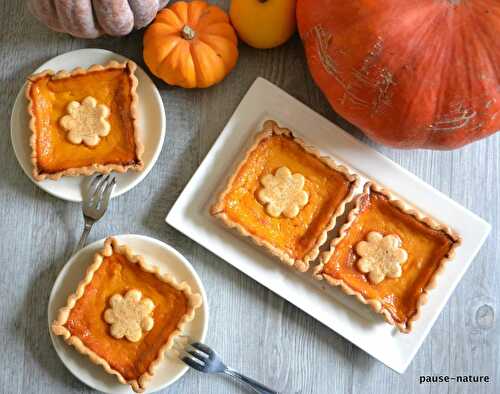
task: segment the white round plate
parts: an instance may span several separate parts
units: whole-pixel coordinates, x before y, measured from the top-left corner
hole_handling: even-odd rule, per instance
[[[87,246],[71,257],[59,274],[51,292],[48,307],[48,317],[49,329],[53,345],[59,357],[72,374],[87,385],[97,390],[107,393],[120,394],[133,392],[130,386],[119,383],[115,376],[106,373],[103,368],[91,362],[87,357],[80,354],[72,347],[66,344],[62,338],[54,336],[49,327],[55,318],[58,310],[66,304],[67,298],[76,288],[96,252],[103,248],[104,239]],[[195,318],[187,324],[184,333],[197,341],[203,342],[206,336],[208,321],[208,303],[203,284],[192,266],[179,252],[161,241],[145,236],[128,234],[115,236],[120,243],[126,243],[137,254],[144,256],[146,261],[153,265],[157,265],[162,273],[171,273],[179,281],[186,281],[194,291],[202,295],[203,304],[196,312]],[[189,368],[179,360],[167,357],[159,364],[146,392],[150,393],[163,389],[178,380]]]
[[[139,117],[139,136],[145,148],[143,158],[145,165],[144,170],[140,172],[130,171],[123,174],[116,174],[117,184],[111,197],[118,196],[128,191],[139,183],[151,170],[161,151],[165,135],[165,113],[161,97],[155,85],[144,71],[138,66],[136,73],[139,82],[137,90],[139,97],[138,113]],[[59,181],[47,180],[37,182],[32,177],[31,148],[29,142],[31,132],[28,125],[27,102],[25,95],[25,83],[17,96],[11,115],[11,139],[15,154],[22,168],[28,177],[38,186],[53,196],[70,201],[78,202],[82,201],[81,187],[83,177],[63,177]],[[36,73],[46,69],[56,70],[71,70],[77,67],[88,67],[94,64],[105,64],[112,60],[123,62],[126,58],[110,51],[101,49],[82,49],[60,55],[48,61],[35,70]]]

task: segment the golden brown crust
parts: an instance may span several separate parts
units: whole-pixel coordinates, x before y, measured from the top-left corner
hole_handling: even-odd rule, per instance
[[[142,256],[133,254],[132,250],[127,245],[119,245],[117,239],[110,237],[105,240],[103,249],[95,255],[93,262],[87,269],[86,273],[83,279],[79,284],[75,292],[69,295],[66,305],[58,310],[57,317],[52,324],[52,331],[55,335],[62,336],[68,344],[75,347],[80,353],[88,356],[92,362],[102,366],[107,373],[115,375],[120,382],[124,384],[129,384],[135,392],[140,392],[144,391],[148,381],[153,375],[157,365],[164,359],[166,351],[172,347],[174,342],[175,337],[181,333],[186,323],[194,319],[195,309],[201,306],[202,302],[201,296],[197,293],[193,293],[191,288],[186,282],[178,283],[172,275],[168,274],[161,274],[158,267],[149,265]],[[110,366],[108,362],[90,349],[76,336],[71,335],[70,331],[64,326],[68,319],[71,311],[79,299],[83,296],[86,286],[92,281],[94,274],[102,264],[104,256],[110,256],[115,252],[124,255],[130,263],[137,263],[142,270],[153,274],[160,280],[183,292],[188,300],[188,309],[186,313],[182,318],[176,328],[169,337],[167,342],[159,349],[158,357],[150,364],[147,372],[142,375],[136,380],[126,381],[122,374]]]
[[[295,268],[299,271],[304,272],[309,269],[309,263],[317,257],[319,253],[319,248],[326,242],[328,232],[335,227],[336,219],[344,213],[346,204],[352,200],[356,188],[359,182],[359,177],[355,174],[351,173],[345,166],[337,164],[333,159],[324,156],[315,148],[308,145],[302,140],[294,136],[290,130],[285,128],[280,128],[276,122],[272,120],[267,120],[264,123],[261,131],[257,135],[254,143],[247,152],[245,156],[231,176],[224,191],[221,193],[216,203],[212,206],[210,211],[212,215],[222,220],[222,222],[230,228],[233,228],[242,235],[249,238],[256,244],[265,248],[273,255],[277,257],[284,263]],[[243,167],[253,152],[263,140],[273,135],[284,135],[290,137],[304,149],[305,151],[314,156],[331,168],[343,174],[350,183],[349,191],[346,197],[342,201],[312,248],[303,259],[296,259],[281,249],[277,248],[266,241],[248,232],[244,227],[230,219],[224,211],[224,199],[231,189],[241,168]]]
[[[35,180],[40,181],[47,179],[58,180],[64,176],[78,176],[82,175],[87,176],[96,173],[101,173],[106,174],[113,171],[123,173],[129,170],[141,171],[144,167],[142,156],[144,148],[138,136],[138,99],[137,91],[138,81],[135,75],[136,65],[133,61],[128,60],[122,63],[115,61],[111,61],[105,65],[93,65],[86,69],[80,67],[70,71],[60,71],[56,73],[51,70],[46,70],[28,77],[25,95],[28,101],[27,111],[30,118],[29,123],[29,127],[31,131],[30,144],[32,151],[31,156],[31,160],[33,167],[32,175]],[[33,109],[33,101],[30,94],[33,83],[40,79],[49,75],[55,80],[67,78],[92,72],[120,68],[127,69],[131,84],[131,88],[130,92],[132,99],[130,109],[133,121],[134,137],[136,149],[136,157],[137,161],[132,164],[123,165],[119,164],[96,164],[89,166],[67,169],[53,173],[45,173],[41,172],[38,166],[38,161],[36,145],[37,135],[35,115]]]
[[[412,329],[413,323],[420,318],[422,306],[427,302],[430,290],[436,287],[437,281],[437,277],[442,273],[447,262],[453,258],[457,247],[461,245],[461,237],[448,226],[424,214],[414,207],[403,201],[388,190],[373,182],[369,182],[365,184],[363,192],[356,200],[355,207],[349,212],[347,221],[340,229],[339,236],[332,240],[329,250],[321,254],[319,264],[313,269],[313,276],[319,280],[325,279],[330,284],[334,286],[339,286],[346,294],[355,296],[361,302],[368,305],[376,312],[382,314],[388,323],[395,326],[403,333],[409,333]],[[399,209],[403,212],[414,217],[420,222],[435,230],[441,231],[451,238],[453,242],[451,248],[445,257],[441,260],[438,268],[430,279],[417,301],[417,307],[415,313],[407,321],[403,323],[395,321],[389,310],[385,308],[380,300],[367,298],[347,284],[344,280],[334,278],[324,272],[324,266],[329,261],[333,254],[337,245],[342,241],[357,218],[360,212],[363,199],[370,194],[371,190],[385,196],[391,204]]]

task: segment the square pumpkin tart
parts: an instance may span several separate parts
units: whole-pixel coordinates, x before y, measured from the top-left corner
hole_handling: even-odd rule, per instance
[[[58,180],[63,176],[91,175],[93,173],[125,172],[130,169],[135,170],[143,170],[142,152],[143,147],[138,137],[137,127],[137,114],[138,96],[136,92],[138,81],[134,74],[137,65],[131,61],[120,63],[113,61],[105,65],[94,65],[87,69],[77,68],[70,72],[62,71],[55,73],[49,70],[29,76],[25,93],[28,100],[29,127],[32,133],[30,143],[32,150],[33,178],[38,181],[46,179]]]
[[[157,268],[146,263],[143,257],[136,255],[125,245],[119,245],[115,238],[110,237],[105,241],[103,250],[96,254],[83,279],[79,284],[75,292],[69,295],[66,306],[62,307],[51,327],[54,334],[62,336],[66,342],[95,363],[102,366],[107,373],[115,375],[121,383],[128,384],[137,392],[143,392],[154,372],[156,365],[163,360],[165,352],[172,347],[174,338],[181,333],[185,324],[194,318],[196,309],[201,305],[202,300],[200,295],[193,292],[187,282],[179,283],[170,275],[162,275]]]
[[[348,169],[327,157],[321,156],[319,152],[294,136],[289,129],[279,127],[275,121],[267,120],[253,145],[248,151],[211,210],[212,215],[222,220],[228,227],[236,229],[239,233],[250,238],[286,264],[300,271],[306,271],[309,267],[309,263],[318,256],[320,246],[326,241],[328,232],[335,226],[336,218],[344,212],[346,203],[352,199],[355,188],[359,181],[359,176],[350,173]]]
[[[447,226],[427,216],[375,183],[367,183],[362,194],[357,198],[355,207],[349,213],[347,221],[340,230],[339,236],[333,240],[329,250],[321,255],[319,264],[314,270],[314,274],[317,279],[324,279],[331,285],[340,286],[345,293],[356,296],[357,299],[385,317],[387,322],[397,327],[402,333],[411,332],[413,323],[420,317],[422,305],[427,302],[429,291],[436,286],[438,276],[442,271],[447,261],[453,258],[456,249],[460,244],[461,238]]]

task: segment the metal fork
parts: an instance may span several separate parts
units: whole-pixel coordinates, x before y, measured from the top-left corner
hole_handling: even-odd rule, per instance
[[[74,254],[84,246],[88,236],[94,223],[98,221],[103,216],[107,209],[111,194],[116,184],[116,180],[114,176],[108,175],[104,176],[103,174],[94,176],[88,183],[87,181],[83,188],[83,198],[82,209],[85,223],[83,232],[79,241],[73,253]]]
[[[258,394],[279,394],[277,391],[273,390],[225,365],[217,354],[210,347],[198,342],[196,342],[189,345],[192,349],[185,350],[185,354],[181,357],[182,361],[195,370],[206,373],[213,373],[226,374],[244,383]]]

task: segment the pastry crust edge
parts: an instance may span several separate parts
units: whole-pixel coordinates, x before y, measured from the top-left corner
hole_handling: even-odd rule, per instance
[[[138,102],[139,98],[137,92],[138,80],[135,74],[137,67],[136,63],[130,60],[121,63],[113,60],[104,65],[96,64],[86,68],[79,67],[69,71],[63,70],[56,73],[52,70],[46,70],[29,76],[25,91],[25,96],[28,101],[27,111],[29,116],[29,128],[31,132],[30,142],[31,152],[31,161],[33,166],[32,175],[36,181],[41,181],[46,179],[57,180],[64,176],[78,176],[82,175],[87,176],[97,173],[107,174],[113,171],[124,173],[130,169],[136,171],[142,171],[144,167],[144,163],[142,157],[144,151],[144,147],[138,136]],[[34,82],[47,76],[51,76],[53,80],[63,79],[98,71],[102,71],[108,69],[117,69],[120,68],[127,69],[131,84],[130,92],[131,98],[130,112],[131,114],[134,133],[135,151],[136,158],[134,164],[94,164],[89,166],[68,168],[64,170],[53,173],[48,173],[42,172],[38,166],[38,159],[36,146],[37,140],[36,117],[34,110],[34,104],[30,93]]]
[[[51,326],[52,332],[58,336],[62,336],[65,342],[76,349],[80,353],[88,356],[92,362],[103,367],[106,372],[116,376],[120,383],[130,385],[134,391],[139,393],[144,391],[147,385],[148,380],[154,375],[156,367],[165,357],[166,351],[170,349],[173,345],[176,337],[181,334],[185,324],[192,320],[195,315],[195,310],[202,305],[202,299],[201,295],[197,293],[193,293],[191,287],[185,282],[178,283],[174,277],[170,274],[161,274],[158,268],[147,263],[141,255],[134,255],[132,250],[126,245],[120,245],[114,237],[109,237],[105,240],[103,249],[95,254],[93,262],[87,269],[84,277],[80,282],[75,292],[68,296],[66,305],[58,310],[57,317],[53,322]],[[188,309],[179,322],[176,328],[169,337],[166,343],[160,347],[157,358],[151,362],[146,372],[136,379],[127,381],[121,373],[111,367],[107,360],[99,356],[85,345],[78,336],[73,336],[70,332],[64,325],[67,321],[71,311],[79,300],[84,294],[86,286],[92,281],[95,272],[99,269],[105,256],[110,256],[115,251],[125,256],[130,263],[137,263],[142,270],[153,274],[160,280],[183,292],[187,298],[188,304]]]
[[[442,223],[431,217],[424,214],[415,207],[402,200],[387,189],[370,180],[364,185],[363,192],[356,199],[355,207],[348,214],[347,222],[340,228],[339,235],[331,241],[330,249],[321,254],[318,265],[313,268],[313,277],[318,280],[325,280],[331,285],[341,287],[342,291],[348,295],[354,296],[361,302],[368,305],[377,313],[382,314],[386,321],[397,328],[401,333],[410,333],[413,327],[413,323],[421,317],[422,307],[427,303],[429,296],[429,292],[437,286],[437,278],[444,270],[447,263],[454,258],[456,249],[461,245],[461,237],[453,230],[449,226]],[[451,248],[445,256],[440,262],[438,267],[427,283],[422,293],[418,298],[415,313],[405,322],[399,322],[395,320],[388,309],[384,307],[380,300],[376,298],[366,298],[358,291],[354,289],[342,279],[336,279],[323,272],[324,265],[328,262],[335,251],[336,246],[345,238],[353,224],[359,216],[362,200],[365,196],[369,196],[372,191],[379,193],[387,197],[390,203],[405,213],[412,216],[420,222],[426,225],[432,229],[444,232],[453,242]]]
[[[255,137],[254,143],[246,152],[244,157],[233,172],[227,183],[225,188],[220,194],[215,204],[213,204],[210,210],[211,215],[221,220],[227,227],[235,229],[241,235],[249,238],[256,244],[262,247],[285,264],[292,267],[301,272],[305,272],[309,269],[310,263],[318,257],[320,248],[327,240],[328,234],[335,226],[337,220],[345,211],[346,205],[353,199],[355,191],[360,181],[359,176],[349,170],[346,166],[339,164],[331,158],[323,155],[314,147],[306,144],[302,139],[295,137],[290,129],[279,127],[277,122],[273,120],[266,120],[263,124],[261,131]],[[302,259],[295,259],[283,250],[274,246],[269,242],[248,232],[242,225],[230,219],[224,211],[224,199],[231,189],[241,169],[254,151],[262,141],[274,135],[285,135],[290,137],[305,150],[305,152],[314,156],[330,168],[343,174],[349,183],[349,190],[346,196],[341,202],[313,246]]]

